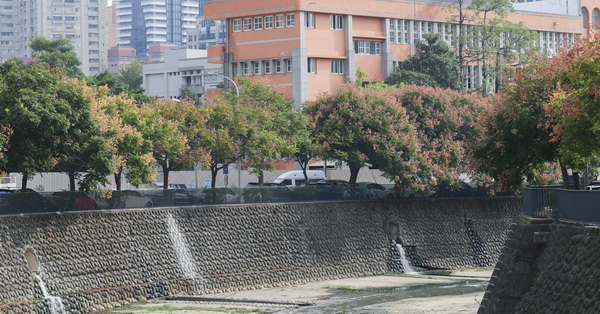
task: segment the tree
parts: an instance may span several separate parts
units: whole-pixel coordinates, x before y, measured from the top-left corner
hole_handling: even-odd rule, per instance
[[[119,74],[119,79],[128,87],[130,91],[135,91],[140,89],[143,82],[143,73],[142,75],[143,69],[142,64],[137,59],[133,59],[130,64],[127,65],[120,69]]]
[[[416,158],[418,149],[417,136],[404,109],[398,106],[394,99],[383,90],[366,88],[360,88],[351,84],[346,84],[306,105],[305,111],[314,127],[313,137],[327,155],[347,163],[351,171],[350,183],[356,183],[359,171],[367,162],[381,169],[389,177],[393,178],[399,174],[414,173],[417,168]]]
[[[152,151],[153,157],[161,168],[163,172],[163,188],[168,190],[169,184],[169,172],[180,168],[184,166],[188,166],[198,161],[204,161],[207,157],[204,149],[199,146],[200,142],[194,140],[198,137],[198,135],[205,122],[198,108],[188,101],[176,102],[169,100],[163,101],[155,101],[144,104],[141,108],[141,117],[143,121],[141,124],[141,131],[144,138],[152,144]]]
[[[119,77],[113,74],[107,70],[107,71],[98,74],[94,76],[88,78],[89,85],[102,86],[107,86],[109,90],[109,95],[117,95],[128,92],[128,86],[123,83],[119,78]]]
[[[0,114],[0,125],[10,125],[12,134],[5,146],[4,159],[2,170],[6,172],[19,172],[23,174],[22,189],[26,189],[28,178],[37,173],[50,171],[57,162],[57,153],[61,138],[66,135],[71,123],[69,116],[72,109],[67,100],[60,96],[61,78],[46,70],[45,66],[38,64],[25,65],[15,60],[9,60],[0,64]]]
[[[466,61],[476,63],[481,67],[483,84],[481,87],[482,92],[488,93],[490,89],[489,83],[492,78],[501,79],[501,75],[504,65],[508,62],[516,62],[512,56],[516,55],[520,55],[534,46],[535,41],[538,37],[537,33],[527,30],[523,23],[513,23],[506,20],[507,13],[514,11],[512,3],[508,0],[473,0],[468,8],[472,12],[470,24],[472,24],[471,31],[467,35],[472,38],[468,40],[468,45]],[[495,85],[494,91],[498,93],[501,82],[497,81]]]
[[[179,99],[183,99],[188,98],[192,101],[193,101],[196,106],[200,106],[201,105],[201,101],[197,94],[194,93],[190,87],[185,86],[185,87],[180,88],[180,90]]]
[[[504,86],[494,105],[481,115],[479,122],[483,130],[483,136],[474,144],[472,165],[479,171],[489,174],[503,187],[514,189],[521,186],[524,178],[533,183],[538,180],[538,174],[544,172],[549,164],[561,159],[558,153],[558,143],[551,141],[551,129],[548,118],[545,113],[544,104],[548,103],[556,85],[557,79],[555,69],[550,68],[547,59],[543,57],[536,57],[526,68],[518,69],[512,78],[512,84]],[[561,162],[561,167],[566,174],[566,166]]]
[[[33,52],[33,56],[37,62],[55,70],[63,71],[68,77],[83,77],[83,73],[79,67],[81,63],[75,52],[73,52],[74,47],[70,45],[70,39],[61,36],[60,38],[47,39],[42,36],[38,36],[31,39],[29,45]]]
[[[466,36],[464,32],[464,28],[465,24],[468,19],[468,9],[467,11],[468,4],[468,0],[457,0],[450,3],[447,8],[451,16],[448,19],[448,25],[451,30],[453,29],[453,25],[456,25],[458,29],[458,33],[453,33],[452,38],[453,41],[456,41],[457,45],[457,61],[461,68],[459,71],[459,75],[460,75],[463,88],[465,87],[464,83],[466,80],[466,74],[464,70],[463,65],[465,64],[464,49],[467,40]]]
[[[254,174],[258,174],[262,183],[262,171],[274,170],[274,166],[269,160],[292,155],[296,148],[293,138],[298,131],[301,112],[294,111],[293,103],[285,99],[283,94],[279,92],[272,86],[246,80],[240,80],[238,84],[240,91],[239,105],[250,109],[247,122],[253,127],[243,140],[246,150],[243,157],[249,160],[249,166]],[[229,96],[233,96],[230,92]]]
[[[455,54],[441,38],[438,34],[426,34],[423,41],[417,44],[417,50],[416,54],[405,61],[401,62],[398,70],[386,79],[386,83],[392,85],[396,85],[402,82],[409,84],[424,85],[459,90],[463,89],[463,85],[460,74],[460,66],[456,59]]]
[[[8,148],[8,143],[13,131],[9,126],[0,125],[0,169],[2,169],[3,164],[5,160],[4,159],[4,155]]]
[[[91,109],[94,96],[87,87],[85,82],[75,79],[61,81],[60,88],[56,91],[60,98],[65,100],[70,107],[67,117],[70,124],[65,135],[58,138],[57,158],[56,171],[68,173],[71,192],[77,189],[75,180],[79,179],[81,191],[89,191],[107,182],[107,178],[112,172],[111,166],[113,161],[109,145],[102,135],[96,122],[92,117]]]
[[[479,137],[481,131],[476,122],[476,117],[488,107],[488,100],[474,93],[452,91],[436,88],[408,85],[398,89],[391,89],[397,101],[406,111],[411,123],[417,131],[418,140],[420,144],[419,161],[417,172],[399,175],[400,179],[404,179],[404,184],[412,184],[413,188],[424,190],[428,187],[441,182],[451,185],[458,184],[460,176],[469,173],[469,153],[473,140]]]
[[[152,165],[155,161],[152,156],[152,146],[150,142],[144,139],[140,130],[142,128],[139,110],[134,100],[123,94],[117,95],[108,95],[108,87],[93,89],[88,89],[89,96],[92,100],[92,114],[112,153],[112,169],[117,190],[121,190],[121,184],[123,173],[131,184],[135,186],[150,182],[154,172]]]
[[[599,99],[600,73],[600,36],[594,34],[588,38],[579,39],[574,43],[568,46],[550,61],[551,67],[556,69],[562,66],[563,70],[558,75],[558,85],[550,100],[544,110],[553,122],[548,124],[551,129],[552,141],[558,143],[559,153],[563,161],[573,169],[574,176],[585,168],[586,161],[593,156],[600,156],[600,103]],[[578,184],[578,179],[573,181]]]

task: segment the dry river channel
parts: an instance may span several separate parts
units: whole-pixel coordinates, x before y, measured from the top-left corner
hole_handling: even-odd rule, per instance
[[[171,313],[175,314],[188,313],[371,313],[375,314],[392,313],[476,313],[492,273],[493,268],[486,269],[467,269],[444,272],[428,273],[417,275],[398,275],[372,276],[315,282],[298,285],[277,287],[247,291],[240,291],[199,296],[171,297],[167,299],[153,300],[125,307],[106,310],[98,313],[133,313],[137,314],[156,313]]]

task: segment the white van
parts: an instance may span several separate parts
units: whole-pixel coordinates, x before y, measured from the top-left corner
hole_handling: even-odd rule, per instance
[[[299,170],[300,171],[289,171],[282,174],[275,180],[272,182],[283,185],[290,187],[303,186],[307,185],[304,175],[303,171]],[[310,170],[306,171],[308,178],[308,182],[315,182],[326,179],[325,174],[323,171]]]

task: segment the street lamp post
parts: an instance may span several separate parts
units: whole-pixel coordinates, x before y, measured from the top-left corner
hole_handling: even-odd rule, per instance
[[[222,75],[217,73],[213,73],[211,74],[216,75],[224,78],[231,82],[234,86],[236,91],[237,98],[236,99],[236,103],[239,107],[239,90],[238,86],[234,80],[224,75]],[[237,163],[238,183],[238,187],[240,190],[240,194],[241,192],[241,160],[238,159]]]

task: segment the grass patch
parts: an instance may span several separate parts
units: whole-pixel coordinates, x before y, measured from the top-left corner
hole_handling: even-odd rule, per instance
[[[270,313],[274,311],[259,309],[253,309],[234,307],[200,307],[192,306],[178,307],[167,305],[157,305],[155,306],[128,306],[119,308],[112,311],[102,312],[103,313],[118,313],[115,311],[135,311],[140,310],[154,312],[163,312],[182,311],[186,310],[193,311],[208,311],[228,313]]]
[[[325,286],[324,288],[338,291],[343,292],[344,295],[362,294],[373,293],[388,293],[392,292],[396,290],[396,288],[371,288],[367,289],[363,288],[352,288],[348,286]]]

